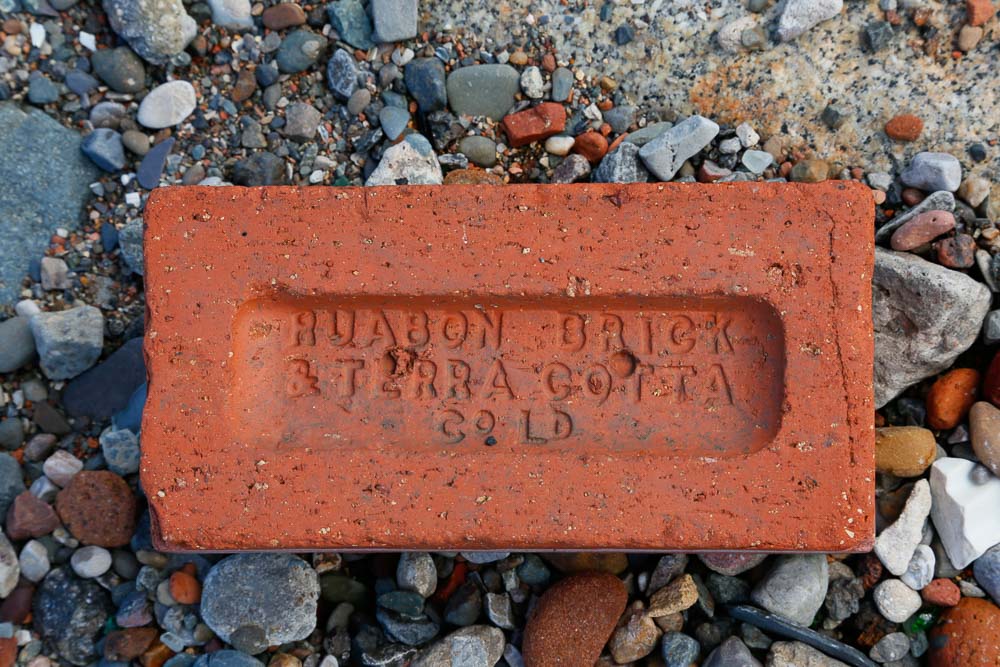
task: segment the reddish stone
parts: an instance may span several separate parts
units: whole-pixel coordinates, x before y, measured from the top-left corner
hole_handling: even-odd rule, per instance
[[[577,136],[572,147],[572,152],[583,156],[593,165],[598,164],[608,151],[608,141],[603,135],[597,132],[591,131]]]
[[[989,401],[995,406],[1000,407],[1000,351],[993,358],[983,378],[982,393],[983,399]]]
[[[179,570],[171,574],[169,581],[170,592],[173,599],[182,604],[197,604],[201,598],[201,585],[197,579],[191,573],[181,570]]]
[[[915,206],[925,199],[927,194],[917,188],[903,188],[901,195],[901,198],[904,204],[911,207]]]
[[[250,98],[257,89],[257,83],[255,75],[251,69],[244,67],[237,75],[237,79],[233,87],[232,94],[232,100],[237,103],[244,101]]]
[[[958,604],[961,599],[961,590],[951,579],[940,578],[933,580],[921,590],[921,596],[926,603],[938,606],[948,607],[952,607]]]
[[[501,177],[493,173],[480,169],[469,168],[467,169],[458,169],[447,173],[443,181],[444,185],[504,185],[505,183]]]
[[[931,629],[930,635],[929,667],[996,667],[1000,649],[1000,608],[988,600],[980,598],[964,598],[958,605],[945,612],[938,625]]]
[[[14,636],[8,638],[0,638],[0,667],[13,667],[16,663],[18,651],[17,640]]]
[[[692,184],[616,184],[354,188],[159,188],[146,210],[149,399],[144,413],[142,484],[149,500],[157,546],[176,549],[508,549],[863,550],[873,539],[873,443],[871,295],[873,201],[867,187],[846,180],[816,185],[734,183],[723,187]]]
[[[885,131],[888,136],[896,141],[907,142],[911,142],[918,139],[923,129],[923,122],[918,116],[911,114],[902,114],[894,117],[885,124]]]
[[[25,491],[17,496],[9,507],[6,519],[6,525],[8,536],[15,540],[24,540],[49,534],[60,525],[59,519],[52,507],[29,492]]]
[[[991,0],[966,0],[967,23],[972,26],[982,26],[992,18],[996,12],[996,7]]]
[[[274,30],[279,30],[304,24],[306,20],[306,13],[298,3],[287,2],[271,6],[264,10],[262,14],[262,21],[265,27]]]
[[[939,263],[949,268],[960,269],[970,268],[975,262],[976,243],[972,236],[964,233],[943,239],[935,243],[934,247],[937,253],[937,258]]]
[[[548,102],[504,117],[502,124],[510,146],[519,147],[544,139],[559,133],[565,129],[566,115],[564,107],[559,103]]]
[[[32,598],[35,589],[33,585],[23,578],[11,593],[5,598],[0,606],[0,622],[8,622],[16,624],[24,624],[31,614]]]
[[[860,567],[858,573],[862,580],[863,587],[867,590],[872,589],[880,580],[883,574],[884,568],[877,556],[873,553],[868,553],[862,557]]]
[[[954,229],[955,225],[955,219],[952,213],[944,211],[926,211],[910,219],[895,230],[892,235],[890,243],[892,248],[899,251],[911,251]]]
[[[732,170],[721,167],[711,160],[704,160],[699,168],[697,176],[698,181],[704,183],[710,183],[715,182],[722,178],[731,174]]]
[[[56,498],[56,511],[70,532],[85,545],[116,547],[128,544],[135,529],[136,501],[132,490],[122,478],[109,471],[85,471],[76,474],[65,488],[59,492]]]
[[[522,646],[522,653],[526,664],[535,667],[550,667],[576,665],[594,665],[625,609],[628,597],[625,586],[616,576],[604,573],[584,573],[571,576],[551,586],[540,598],[526,624]]]
[[[942,430],[954,428],[965,418],[975,400],[980,380],[980,374],[974,369],[961,368],[953,370],[940,377],[932,386],[926,398],[928,425],[932,428]]]
[[[115,662],[122,661],[127,662],[139,657],[148,649],[159,633],[158,629],[154,627],[140,627],[115,631],[108,634],[104,648],[104,655],[106,659]]]
[[[139,657],[139,661],[142,667],[162,667],[166,661],[174,655],[174,652],[159,640],[155,640],[153,644]]]

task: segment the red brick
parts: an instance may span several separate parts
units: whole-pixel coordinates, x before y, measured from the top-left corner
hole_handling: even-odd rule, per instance
[[[504,117],[502,125],[511,147],[520,147],[562,132],[565,128],[566,114],[564,107],[559,103],[548,102]]]
[[[873,203],[867,187],[833,180],[823,184],[476,186],[361,188],[161,188],[153,192],[146,213],[148,403],[144,415],[142,481],[153,514],[156,545],[165,549],[500,549],[865,550],[873,541],[873,446],[871,292]]]

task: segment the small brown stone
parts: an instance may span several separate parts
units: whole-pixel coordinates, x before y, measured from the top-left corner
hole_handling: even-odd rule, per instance
[[[645,658],[653,651],[663,633],[656,623],[644,610],[641,601],[636,601],[631,608],[620,620],[608,644],[609,650],[616,664],[629,664]]]
[[[174,655],[174,652],[161,642],[157,640],[140,656],[139,661],[142,667],[162,667],[167,660]]]
[[[797,162],[792,169],[790,174],[791,180],[796,182],[815,183],[825,181],[829,174],[829,166],[826,161],[817,159],[809,159]]]
[[[966,4],[967,22],[969,26],[982,26],[991,19],[996,12],[996,8],[991,0],[967,0]]]
[[[140,656],[147,650],[158,635],[158,628],[148,627],[139,627],[137,628],[129,628],[112,632],[107,637],[104,650],[105,658],[111,661],[130,661]]]
[[[901,198],[904,204],[911,207],[915,206],[921,202],[926,198],[926,193],[918,189],[909,187],[902,189]]]
[[[7,534],[10,538],[16,540],[24,540],[42,536],[52,532],[61,524],[55,512],[49,504],[36,497],[29,491],[25,491],[17,496],[9,507],[6,519]]]
[[[30,616],[32,607],[32,599],[35,587],[23,577],[16,588],[5,598],[0,606],[0,622],[6,622],[23,625]]]
[[[237,80],[232,89],[232,100],[237,103],[247,100],[253,95],[257,88],[257,82],[254,72],[248,68],[242,68],[237,75]]]
[[[550,53],[546,53],[542,58],[541,63],[542,68],[547,72],[551,73],[557,68],[557,63],[554,55]]]
[[[961,599],[961,591],[957,585],[949,579],[941,578],[933,580],[921,590],[921,596],[926,603],[938,606],[948,607],[952,607],[958,604]]]
[[[539,600],[526,624],[522,646],[522,652],[526,665],[545,667],[594,665],[625,609],[628,597],[624,584],[616,576],[605,573],[581,573],[566,578],[549,588]]]
[[[572,148],[572,152],[583,156],[593,165],[598,164],[608,151],[608,142],[606,138],[598,132],[590,131],[577,136]]]
[[[891,474],[900,477],[913,477],[921,475],[935,460],[936,452],[936,442],[933,434],[930,430],[915,426],[892,426],[876,429],[875,452],[876,468],[878,472]]]
[[[982,401],[972,405],[969,415],[969,422],[971,443],[977,458],[996,475],[1000,476],[1000,410],[990,403]]]
[[[957,45],[959,50],[966,53],[973,50],[978,44],[982,38],[985,30],[979,26],[975,26],[965,25],[960,29],[957,41]]]
[[[938,262],[944,266],[955,269],[964,269],[972,267],[975,262],[976,243],[971,235],[962,233],[938,241],[934,245],[937,255]]]
[[[196,604],[200,602],[202,589],[201,585],[195,577],[187,571],[180,570],[175,572],[170,576],[169,583],[170,594],[173,599],[182,604]]]
[[[997,658],[1000,654],[1000,608],[988,600],[981,598],[964,598],[954,607],[945,612],[940,621],[930,632],[929,667],[997,667]]]
[[[647,614],[653,618],[681,612],[693,606],[698,601],[698,589],[693,578],[690,574],[684,574],[657,591],[651,596]]]
[[[22,29],[21,22],[15,18],[8,18],[3,21],[2,27],[2,31],[8,35],[16,35],[21,33]]]
[[[499,176],[493,173],[480,169],[467,168],[469,169],[457,169],[447,173],[443,181],[444,185],[504,185],[503,179]]]
[[[561,572],[569,574],[592,571],[619,574],[628,568],[628,560],[626,554],[614,552],[579,552],[577,553],[556,553],[546,554],[542,557]]]
[[[17,639],[14,637],[0,639],[0,667],[13,667],[16,662],[18,652]]]
[[[954,428],[964,419],[975,401],[981,375],[975,369],[961,368],[952,370],[936,380],[928,394],[926,400],[928,425],[934,429],[942,430]]]
[[[511,147],[520,147],[562,132],[565,128],[566,114],[564,107],[559,103],[548,102],[504,117],[502,124]]]
[[[279,30],[294,26],[302,25],[306,20],[306,15],[300,4],[288,2],[271,6],[264,10],[262,16],[262,21],[265,27],[274,30]]]
[[[892,118],[885,126],[885,131],[888,136],[896,141],[907,142],[915,141],[921,135],[923,128],[923,122],[918,116],[911,114],[901,114]]]
[[[135,528],[136,501],[132,490],[122,478],[109,471],[81,471],[74,476],[66,487],[58,493],[56,500],[56,511],[70,532],[84,544],[108,547],[123,546],[129,542]]]
[[[893,249],[899,251],[912,251],[955,228],[955,219],[952,213],[945,211],[927,211],[917,215],[904,223],[893,232],[890,243]]]

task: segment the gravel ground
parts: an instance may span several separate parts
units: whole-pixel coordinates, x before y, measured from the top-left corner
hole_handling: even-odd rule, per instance
[[[1000,29],[992,2],[798,0],[496,3],[335,0],[328,5],[216,0],[186,4],[178,0],[0,0],[0,445],[0,667],[139,663],[144,667],[305,667],[348,665],[667,665],[671,666],[1000,665],[1000,355],[1000,311],[990,310],[1000,281],[1000,70],[996,68]],[[873,553],[852,555],[512,554],[501,553],[168,555],[153,551],[138,473],[144,396],[142,214],[145,198],[155,187],[183,184],[347,184],[692,181],[706,182],[853,179],[868,184],[877,207],[874,294],[878,538]]]

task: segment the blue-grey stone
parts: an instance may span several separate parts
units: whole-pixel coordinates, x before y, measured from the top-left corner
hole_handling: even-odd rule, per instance
[[[395,590],[380,594],[377,599],[377,605],[381,607],[398,613],[401,617],[413,620],[418,620],[422,617],[424,608],[425,600],[421,594],[413,591]]]
[[[0,187],[0,218],[3,222],[3,235],[0,241],[0,304],[12,302],[20,293],[20,283],[27,271],[30,259],[41,256],[48,245],[50,237],[57,227],[77,228],[84,205],[90,195],[89,184],[97,179],[100,172],[80,151],[81,139],[77,133],[67,129],[38,109],[23,111],[14,103],[1,103],[0,108],[0,153],[4,158],[0,163],[0,183],[18,183],[17,187]]]
[[[59,91],[58,86],[47,77],[35,71],[29,79],[28,96],[28,100],[33,104],[39,106],[56,102],[59,98]]]
[[[880,663],[887,663],[902,659],[910,650],[910,640],[906,634],[902,632],[894,632],[886,635],[873,646],[869,654],[872,659]]]
[[[409,619],[383,608],[377,608],[376,613],[376,618],[379,624],[390,639],[411,646],[416,646],[426,643],[437,635],[440,629],[440,624],[427,616],[418,620]]]
[[[125,407],[114,415],[112,421],[113,425],[119,428],[127,428],[137,433],[140,431],[143,411],[147,393],[147,385],[144,380],[136,389],[129,398]]]
[[[973,572],[976,582],[1000,606],[1000,544],[989,549],[973,563]]]
[[[546,584],[549,580],[551,576],[550,570],[541,558],[534,554],[525,554],[523,562],[517,568],[517,574],[519,579],[523,582],[531,586],[540,586]]]
[[[497,162],[497,147],[495,142],[487,137],[479,135],[471,135],[463,138],[459,141],[458,150],[467,157],[473,163],[481,167],[488,168],[494,166]]]
[[[663,121],[651,123],[642,128],[628,134],[625,139],[625,143],[631,143],[641,147],[663,134],[672,127],[671,123]]]
[[[129,44],[136,54],[153,64],[164,64],[176,55],[181,54],[197,33],[197,25],[192,17],[188,15],[181,0],[103,0],[102,4],[112,29]]]
[[[99,167],[106,172],[113,173],[120,170],[125,166],[126,160],[121,134],[114,130],[107,128],[97,128],[85,137],[80,148],[86,156]]]
[[[0,516],[5,516],[10,505],[15,497],[26,490],[23,480],[23,475],[21,467],[17,460],[7,453],[0,453]]]
[[[107,429],[101,435],[99,440],[104,458],[109,470],[122,476],[138,473],[140,461],[140,447],[138,437],[131,431],[127,429]]]
[[[637,107],[630,105],[621,105],[603,112],[603,118],[611,127],[615,134],[621,134],[627,132],[634,122],[637,111]]]
[[[358,87],[358,73],[354,57],[344,49],[337,49],[328,62],[326,72],[328,86],[336,98],[343,102],[348,100]]]
[[[70,91],[79,96],[83,97],[93,91],[98,87],[99,83],[96,78],[88,73],[75,68],[67,73],[65,79],[65,84]]]
[[[248,654],[235,650],[225,649],[200,655],[193,663],[193,667],[263,667],[263,663]]]
[[[553,71],[551,79],[552,83],[551,96],[553,101],[559,102],[563,102],[567,101],[572,90],[574,79],[572,71],[564,67],[560,67]]]
[[[449,598],[444,609],[444,619],[447,623],[457,626],[462,627],[474,624],[478,619],[482,610],[482,595],[478,585],[468,580],[454,592]]]
[[[141,59],[127,46],[121,46],[113,49],[102,49],[95,52],[91,55],[91,62],[94,73],[114,91],[124,93],[137,93],[145,88],[145,68]]]
[[[373,27],[373,36],[376,42],[383,43],[395,42],[413,38],[417,35],[418,9],[418,0],[371,0],[370,5]]]
[[[304,71],[317,62],[322,55],[327,41],[324,36],[305,29],[299,29],[286,36],[282,41],[274,59],[282,73],[296,73]]]
[[[507,558],[510,554],[509,552],[495,551],[473,551],[471,552],[461,552],[462,557],[467,561],[476,564],[486,564],[495,562]]]
[[[62,311],[42,312],[32,317],[30,322],[40,360],[40,366],[47,377],[54,380],[62,380],[74,378],[95,364],[103,348],[104,319],[100,310],[87,304]]]
[[[36,351],[34,339],[31,331],[29,322],[27,318],[16,316],[0,322],[0,373],[8,373],[16,370],[24,366],[34,358]]]
[[[375,46],[372,37],[372,24],[361,2],[357,0],[337,0],[327,5],[327,13],[331,24],[343,41],[356,48],[367,50]]]
[[[32,610],[34,628],[57,652],[60,658],[80,667],[98,659],[97,640],[111,611],[111,604],[107,593],[94,580],[83,580],[72,574],[68,567],[54,568],[43,580],[34,597]]]
[[[262,88],[266,88],[277,82],[280,76],[280,72],[274,62],[259,65],[255,71],[255,75],[258,85]]]
[[[661,181],[671,180],[687,160],[696,155],[715,138],[719,131],[719,125],[699,114],[688,118],[674,126],[640,148],[640,156],[648,170]]]
[[[664,634],[661,641],[661,655],[666,667],[687,667],[696,661],[700,653],[700,645],[694,638],[680,632],[671,631]]]
[[[761,663],[755,659],[747,646],[737,637],[731,636],[720,644],[717,648],[713,650],[702,664],[702,667],[761,667]]]
[[[649,181],[649,174],[640,158],[640,147],[632,143],[623,142],[617,148],[606,155],[592,175],[592,181],[602,183],[624,183],[645,182]]]
[[[948,153],[930,152],[922,152],[915,155],[908,166],[900,175],[901,181],[907,186],[927,191],[942,191],[955,192],[961,184],[962,178],[962,170],[961,165],[957,158]]]
[[[770,570],[752,591],[751,598],[755,603],[773,613],[781,615],[791,621],[803,626],[809,626],[823,603],[828,589],[828,566],[825,557],[820,555],[794,555],[778,557]]]
[[[382,108],[379,113],[379,120],[381,127],[387,138],[391,141],[395,141],[407,127],[410,121],[410,115],[408,111],[394,106],[387,105]]]
[[[140,275],[144,275],[143,236],[143,223],[141,219],[132,219],[119,232],[119,241],[121,257],[129,270]]]
[[[154,145],[144,156],[136,172],[139,185],[147,189],[153,189],[159,186],[159,182],[166,164],[167,159],[176,141],[174,137],[170,137]]]
[[[515,97],[520,89],[519,73],[511,66],[504,64],[485,64],[458,68],[452,71],[447,78],[447,98],[452,110],[457,114],[471,116],[485,116],[495,120],[501,120],[515,103]]]
[[[418,103],[419,109],[425,113],[445,109],[448,101],[446,87],[444,66],[439,59],[432,57],[416,58],[406,65],[404,69],[404,78],[407,88],[411,95]]]
[[[313,568],[295,555],[276,553],[246,553],[227,557],[217,563],[205,577],[201,602],[201,614],[204,621],[223,641],[229,642],[235,632],[244,628],[261,628],[265,646],[276,645],[305,638],[315,629],[317,614],[317,605],[320,589],[318,576]]]

